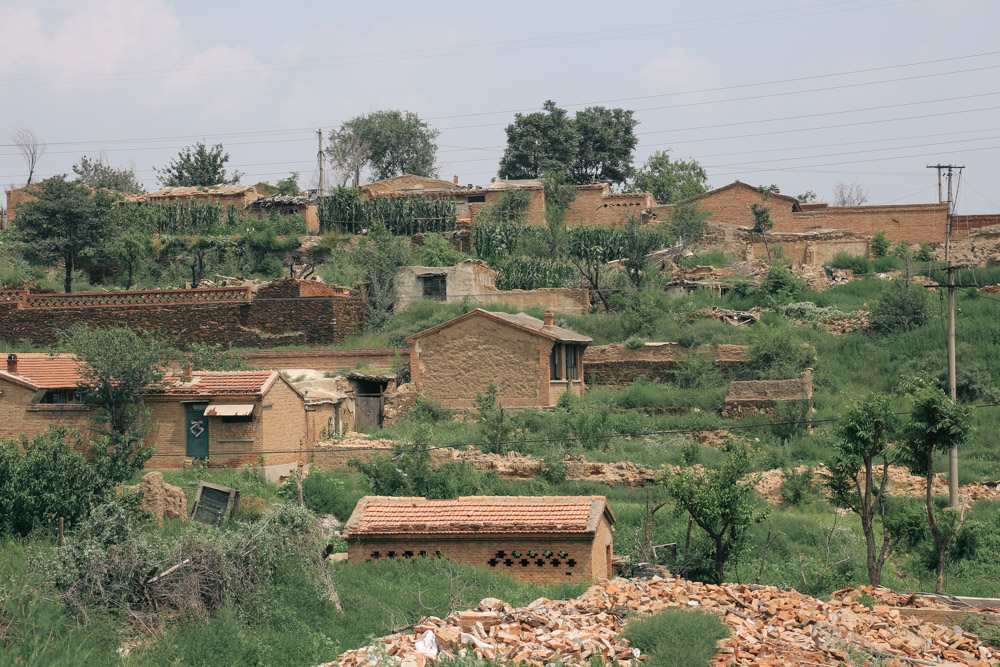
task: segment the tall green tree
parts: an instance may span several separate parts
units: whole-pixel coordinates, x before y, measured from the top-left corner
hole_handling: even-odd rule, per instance
[[[93,190],[83,185],[66,181],[64,176],[48,179],[36,185],[33,193],[37,198],[19,206],[17,220],[9,236],[10,245],[22,254],[27,261],[46,264],[62,261],[64,265],[64,288],[66,292],[72,292],[73,274],[82,259],[93,256],[103,249],[112,213],[112,199],[106,192]]]
[[[163,386],[167,363],[177,355],[162,339],[152,334],[142,335],[125,328],[91,329],[83,323],[76,323],[60,335],[60,342],[83,362],[80,372],[82,378],[76,391],[82,402],[93,410],[95,421],[106,424],[109,432],[119,436],[142,436],[146,427],[144,421],[145,410],[142,398],[143,392]]]
[[[884,562],[889,558],[898,542],[890,533],[890,524],[886,519],[886,505],[884,499],[889,479],[889,467],[891,460],[890,442],[898,428],[898,420],[893,412],[889,398],[882,394],[872,394],[854,402],[842,417],[836,432],[836,459],[831,465],[826,482],[837,505],[851,510],[860,517],[866,544],[866,561],[870,585],[879,586]],[[875,535],[875,517],[880,518],[881,538]]]
[[[516,114],[514,121],[507,128],[507,145],[498,170],[500,177],[510,179],[535,179],[558,173],[568,174],[574,184],[587,184],[601,179],[621,186],[635,172],[631,164],[632,153],[637,143],[634,130],[637,124],[631,111],[618,108],[592,107],[580,111],[572,118],[549,99],[543,105],[542,111],[528,114]]]
[[[527,114],[515,113],[514,122],[506,127],[507,145],[498,170],[499,177],[507,179],[538,179],[547,174],[570,174],[570,167],[575,157],[577,136],[573,121],[564,109],[558,108],[553,100],[547,100],[543,105],[543,111]]]
[[[764,243],[769,264],[771,261],[771,256],[766,236],[766,232],[773,228],[774,224],[770,217],[770,209],[763,203],[752,203],[750,206],[754,221],[751,231],[760,235]],[[759,186],[757,191],[761,194],[762,202],[766,202],[778,189],[777,186],[773,184],[769,186]]]
[[[145,192],[144,188],[138,179],[134,167],[114,167],[106,162],[103,156],[96,159],[91,159],[84,155],[77,164],[72,167],[73,171],[77,175],[76,182],[95,188],[105,189],[117,192],[136,194]]]
[[[905,432],[902,460],[912,473],[925,476],[925,508],[927,520],[936,549],[937,560],[935,593],[943,593],[946,555],[948,549],[964,522],[966,505],[941,511],[937,508],[933,498],[934,466],[934,454],[941,452],[946,452],[953,446],[959,446],[967,442],[973,433],[973,426],[971,409],[952,400],[937,387],[922,381],[907,380],[904,384],[913,398],[909,424]]]
[[[345,162],[341,168],[360,170],[367,166],[377,181],[405,174],[434,177],[437,147],[436,140],[440,133],[416,114],[408,111],[392,110],[379,110],[366,115],[357,116],[343,123],[339,129],[331,132],[329,139],[331,144],[330,151],[333,156],[343,155]]]
[[[229,155],[220,143],[209,148],[201,141],[192,146],[186,147],[180,151],[177,157],[172,159],[168,166],[158,170],[160,183],[166,187],[208,187],[221,184],[235,184],[239,182],[243,174],[236,170],[229,176],[226,172],[226,165],[229,160]]]
[[[630,184],[630,189],[634,191],[649,191],[657,201],[664,204],[672,204],[702,194],[708,190],[707,174],[696,160],[679,160],[671,161],[668,150],[653,151]]]
[[[746,536],[751,527],[765,518],[768,511],[759,507],[754,497],[754,485],[744,479],[752,470],[753,450],[748,442],[729,438],[722,446],[726,456],[720,467],[697,474],[688,468],[668,477],[665,482],[667,493],[701,530],[707,534],[710,543],[709,554],[713,567],[714,582],[724,582],[724,570],[727,563],[735,567],[746,554],[747,544]]]
[[[633,111],[619,108],[610,109],[596,105],[577,112],[573,121],[577,136],[575,157],[572,166],[573,179],[578,185],[602,180],[617,185],[623,185],[636,173],[632,163],[632,155],[638,141],[634,131],[637,124]]]
[[[410,253],[406,243],[394,235],[381,223],[376,223],[371,230],[351,253],[351,262],[363,283],[363,292],[367,308],[366,322],[369,329],[378,330],[384,328],[392,311],[396,296],[396,287],[395,280],[398,269],[407,263]]]

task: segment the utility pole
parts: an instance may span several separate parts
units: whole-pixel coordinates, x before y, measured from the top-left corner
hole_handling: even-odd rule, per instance
[[[323,139],[322,128],[317,129],[318,147],[317,157],[318,163],[318,195],[320,199],[324,196],[324,160]]]
[[[950,241],[954,209],[953,188],[953,170],[963,170],[964,166],[936,164],[927,167],[937,169],[938,177],[939,203],[942,203],[942,170],[947,170],[947,216],[945,258],[947,262],[948,317],[947,328],[947,351],[949,396],[953,401],[957,401],[956,350],[955,313],[955,267],[950,255]],[[958,453],[957,446],[952,446],[949,451],[949,505],[955,508],[959,503],[958,470]]]

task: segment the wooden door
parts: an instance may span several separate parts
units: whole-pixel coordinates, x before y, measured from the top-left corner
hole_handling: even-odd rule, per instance
[[[355,429],[359,431],[380,426],[382,421],[382,412],[384,401],[382,395],[378,394],[364,394],[356,396],[356,400]]]
[[[207,405],[201,404],[187,406],[185,423],[186,427],[186,456],[198,459],[207,459],[209,455],[209,418],[203,415]]]

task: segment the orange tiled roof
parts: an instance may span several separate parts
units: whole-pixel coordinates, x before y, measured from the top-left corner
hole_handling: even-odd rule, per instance
[[[148,393],[152,396],[208,396],[231,395],[261,395],[278,375],[277,371],[194,371],[189,382],[184,382],[180,376],[173,375],[166,377],[167,387]]]
[[[604,496],[582,496],[536,497],[514,496],[477,496],[446,500],[430,500],[420,497],[400,497],[368,496],[361,499],[344,528],[348,536],[403,534],[578,533],[594,533],[603,514],[613,524],[614,518]]]
[[[66,354],[51,355],[46,353],[17,353],[17,374],[7,373],[7,354],[0,355],[0,377],[24,385],[29,385],[35,389],[64,389],[76,387],[82,379],[80,370],[83,365],[74,355]]]

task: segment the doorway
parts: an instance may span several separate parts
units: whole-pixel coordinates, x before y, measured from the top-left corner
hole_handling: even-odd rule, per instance
[[[203,460],[207,459],[209,455],[209,420],[204,414],[207,404],[187,404],[186,409],[185,429],[186,437],[186,456],[196,459]]]

